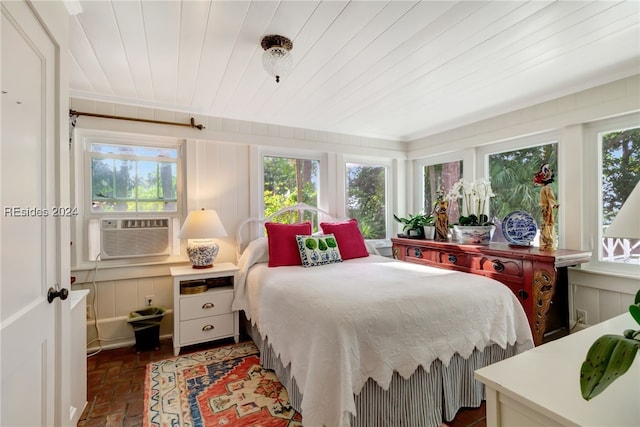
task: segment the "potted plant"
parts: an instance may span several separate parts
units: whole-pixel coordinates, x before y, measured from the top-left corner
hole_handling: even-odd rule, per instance
[[[435,216],[431,215],[427,215],[429,216],[426,216],[425,224],[423,225],[424,235],[425,239],[432,240],[434,239],[436,228],[436,220]]]
[[[629,329],[624,331],[622,335],[607,334],[597,339],[589,349],[580,371],[580,385],[582,397],[586,400],[590,400],[602,392],[616,379],[626,373],[631,366],[640,347],[640,330]],[[640,289],[635,296],[634,304],[629,307],[629,312],[639,325],[640,323]]]
[[[411,215],[411,213],[408,218],[397,217],[394,213],[394,219],[403,224],[403,231],[407,234],[397,236],[399,237],[420,238],[425,239],[425,226],[429,227],[434,225],[434,217],[430,215],[422,214]],[[433,238],[433,230],[431,233],[431,238]]]
[[[467,244],[489,244],[494,228],[493,224],[486,213],[489,205],[490,198],[495,196],[491,187],[490,181],[482,179],[469,183],[464,181],[464,179],[460,179],[450,190],[447,196],[449,200],[457,202],[460,206],[460,200],[462,200],[462,215],[460,216],[457,224],[453,224],[453,228],[457,239],[460,243]]]

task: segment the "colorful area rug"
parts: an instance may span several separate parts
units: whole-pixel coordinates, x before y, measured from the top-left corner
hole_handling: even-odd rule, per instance
[[[274,372],[261,367],[258,352],[252,341],[199,352],[148,364],[146,370],[144,397],[145,404],[143,426],[213,427],[217,426],[302,427],[301,416],[289,404],[287,391],[278,381]]]

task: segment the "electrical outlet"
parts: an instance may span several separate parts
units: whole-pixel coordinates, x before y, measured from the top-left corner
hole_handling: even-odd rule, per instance
[[[584,324],[588,324],[587,318],[587,314],[586,310],[580,309],[576,309],[576,320],[580,323]]]
[[[86,307],[86,317],[87,319],[91,319],[92,317],[92,312],[91,307],[92,306],[88,305]]]
[[[153,305],[154,295],[149,295],[145,296],[145,305],[148,307]]]

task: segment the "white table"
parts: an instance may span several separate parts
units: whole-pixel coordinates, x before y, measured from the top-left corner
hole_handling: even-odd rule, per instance
[[[636,355],[636,359],[627,373],[612,383],[604,392],[588,401],[583,399],[580,392],[579,375],[580,368],[590,346],[600,336],[606,334],[622,335],[625,329],[640,329],[629,312],[557,340],[550,342],[508,359],[475,371],[475,378],[486,385],[487,427],[530,426],[593,426],[604,427],[627,426],[640,426],[640,354]]]

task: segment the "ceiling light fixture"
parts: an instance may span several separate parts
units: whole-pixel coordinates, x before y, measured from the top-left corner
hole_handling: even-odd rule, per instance
[[[264,50],[262,61],[264,69],[272,76],[275,77],[276,82],[279,83],[281,77],[286,75],[290,71],[292,64],[292,56],[290,52],[293,46],[291,40],[283,36],[277,35],[267,35],[262,38],[261,45]]]

